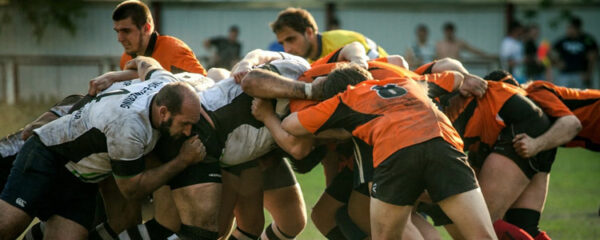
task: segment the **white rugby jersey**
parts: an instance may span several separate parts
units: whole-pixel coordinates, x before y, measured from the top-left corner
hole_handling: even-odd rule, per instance
[[[64,116],[35,130],[41,141],[50,149],[64,159],[66,168],[83,181],[88,182],[98,182],[110,175],[111,171],[117,176],[132,176],[144,171],[144,162],[142,157],[153,149],[160,135],[158,131],[152,128],[150,120],[150,110],[152,97],[164,86],[169,83],[178,81],[170,72],[163,70],[158,70],[153,72],[149,80],[135,84],[131,84],[140,80],[122,82],[115,85],[97,95],[92,101],[73,113]]]
[[[198,93],[200,97],[202,105],[207,111],[215,125],[217,135],[223,148],[222,153],[219,159],[222,165],[226,167],[240,164],[257,158],[267,153],[277,146],[269,131],[261,122],[255,119],[251,113],[251,106],[253,98],[243,92],[241,86],[235,82],[234,78],[228,78],[216,83],[213,87]],[[303,58],[285,53],[281,53],[284,59],[280,60],[276,60],[258,67],[270,70],[290,79],[295,80],[310,68],[310,64]],[[287,108],[287,101],[277,101],[278,109],[283,109]]]

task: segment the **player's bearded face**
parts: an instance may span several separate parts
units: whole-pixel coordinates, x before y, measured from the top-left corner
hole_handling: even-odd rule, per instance
[[[159,127],[159,131],[161,134],[161,136],[168,136],[172,138],[173,139],[178,139],[184,136],[182,133],[174,133],[171,131],[173,123],[173,117],[169,117],[166,121],[161,123]]]

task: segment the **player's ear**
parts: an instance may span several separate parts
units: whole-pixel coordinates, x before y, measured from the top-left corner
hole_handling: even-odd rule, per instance
[[[309,27],[306,27],[305,31],[305,35],[308,37],[312,37],[315,33],[313,28]]]
[[[151,31],[152,27],[150,24],[150,22],[149,24],[148,22],[144,24],[143,29],[144,33],[147,33]]]
[[[167,108],[166,106],[159,106],[159,114],[161,122],[165,121],[170,117],[170,113]]]

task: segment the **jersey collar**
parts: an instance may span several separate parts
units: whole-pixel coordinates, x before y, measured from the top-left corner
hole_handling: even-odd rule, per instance
[[[315,60],[319,59],[322,53],[322,45],[323,47],[322,40],[322,35],[319,33],[317,33],[317,41],[318,53],[316,58],[315,59],[311,59],[311,60]]]
[[[144,56],[151,56],[153,52],[156,45],[157,38],[159,34],[156,31],[151,34],[151,35],[146,49],[143,55]],[[135,54],[131,54],[129,55],[133,58],[137,58],[137,54],[133,53]]]

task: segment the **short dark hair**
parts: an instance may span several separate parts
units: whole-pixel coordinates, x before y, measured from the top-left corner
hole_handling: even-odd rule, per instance
[[[237,25],[234,25],[230,26],[229,30],[230,32],[234,32],[239,33],[239,27]]]
[[[483,79],[488,80],[494,81],[498,81],[510,84],[517,86],[519,86],[519,84],[518,83],[510,73],[504,70],[494,70],[483,77]]]
[[[581,29],[582,25],[583,24],[581,19],[578,17],[575,16],[571,17],[570,21],[570,25],[577,29]]]
[[[454,31],[455,29],[455,25],[451,22],[446,22],[443,26],[443,30],[450,30]]]
[[[355,85],[361,82],[373,78],[370,72],[356,64],[352,63],[339,63],[336,67],[327,77],[323,84],[323,94],[326,99],[330,98],[339,93],[345,91],[348,85]]]
[[[147,5],[142,2],[135,0],[129,0],[121,3],[114,9],[112,16],[113,21],[118,21],[123,20],[129,17],[131,17],[134,24],[140,29],[147,23],[153,23],[152,16],[150,11]]]
[[[508,27],[508,32],[511,33],[516,30],[523,27],[521,23],[520,22],[515,20],[515,21],[510,22],[509,26]]]
[[[156,105],[161,106],[166,106],[167,110],[173,115],[177,115],[181,113],[181,109],[185,94],[186,89],[189,89],[189,87],[186,83],[180,82],[176,82],[178,83],[173,83],[165,85],[156,95],[154,99]]]
[[[295,31],[301,33],[305,32],[306,28],[310,27],[316,32],[318,31],[318,27],[313,17],[307,10],[300,8],[287,8],[279,13],[276,20],[270,24],[270,26],[273,32],[276,33],[283,29],[285,27],[289,27]]]
[[[416,30],[415,28],[416,32],[417,32],[421,30],[423,30],[427,32],[428,32],[428,30],[427,26],[423,24],[419,24],[418,26],[417,24]]]

